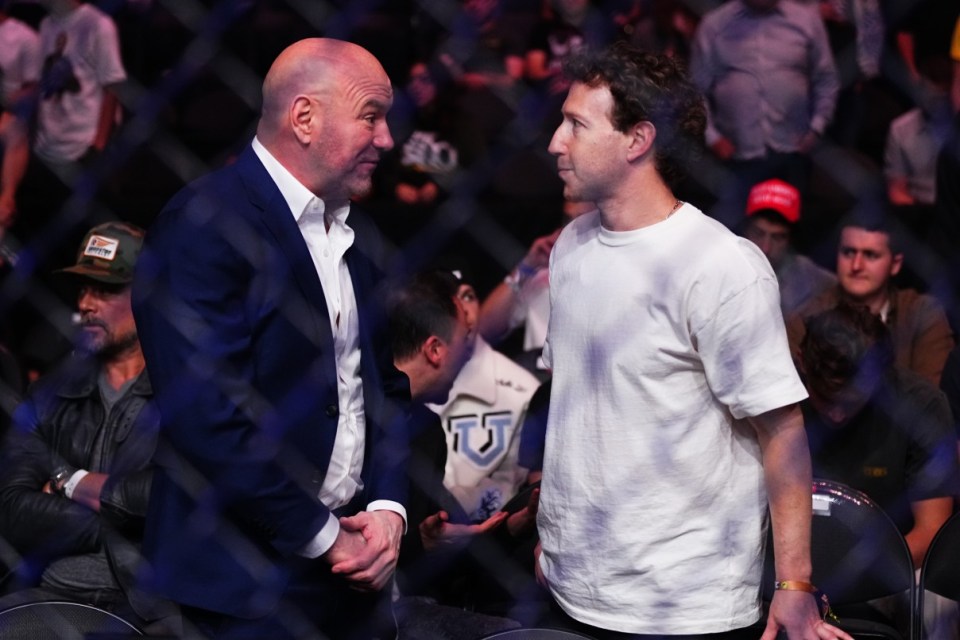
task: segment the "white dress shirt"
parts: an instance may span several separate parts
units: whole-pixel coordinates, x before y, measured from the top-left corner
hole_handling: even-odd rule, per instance
[[[344,256],[354,241],[354,231],[346,224],[350,204],[327,212],[325,203],[302,184],[266,149],[255,137],[251,146],[285,199],[301,231],[322,285],[333,337],[338,389],[339,420],[334,446],[326,475],[319,491],[319,500],[331,510],[348,504],[363,487],[361,476],[364,458],[365,438],[365,418],[360,359],[358,308],[349,271]],[[332,546],[339,532],[339,521],[332,513],[327,522],[310,543],[300,553],[308,557],[319,557]],[[368,504],[367,511],[382,509],[396,512],[406,521],[404,506],[392,501],[380,500]]]

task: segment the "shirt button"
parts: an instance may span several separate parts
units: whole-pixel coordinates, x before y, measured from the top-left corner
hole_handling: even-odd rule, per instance
[[[338,415],[338,408],[335,404],[331,404],[326,407],[325,412],[328,417],[334,417]]]

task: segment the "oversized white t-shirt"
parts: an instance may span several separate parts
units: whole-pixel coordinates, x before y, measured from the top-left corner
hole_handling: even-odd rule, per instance
[[[92,144],[96,134],[103,97],[104,87],[125,80],[126,75],[120,56],[116,26],[109,17],[91,5],[84,4],[64,16],[49,15],[40,23],[40,35],[44,61],[35,151],[40,157],[53,162],[70,162],[84,155]]]
[[[555,599],[572,617],[601,628],[642,634],[678,634],[719,632],[747,626],[758,619],[766,497],[758,439],[745,418],[800,401],[807,396],[790,357],[780,308],[776,276],[758,248],[687,204],[665,221],[639,230],[617,233],[602,229],[598,212],[582,215],[563,231],[551,254],[550,279],[551,315],[545,358],[554,370],[538,522],[543,548],[541,564]]]

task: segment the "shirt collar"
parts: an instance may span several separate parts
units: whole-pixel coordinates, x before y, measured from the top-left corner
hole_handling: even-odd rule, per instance
[[[253,137],[252,146],[253,150],[280,191],[296,221],[310,208],[311,212],[320,215],[325,215],[325,203],[298,180],[270,153],[257,137]],[[331,217],[344,224],[349,213],[350,207],[349,203],[331,212]]]

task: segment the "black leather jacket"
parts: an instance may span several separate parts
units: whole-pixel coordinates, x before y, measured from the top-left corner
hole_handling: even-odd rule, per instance
[[[15,412],[13,429],[0,473],[0,533],[24,558],[27,564],[41,568],[54,558],[92,552],[103,546],[119,584],[129,596],[137,563],[152,474],[149,464],[156,447],[159,418],[152,401],[152,389],[145,369],[126,393],[106,416],[98,385],[99,363],[88,358],[72,357],[58,369],[38,382]],[[109,474],[100,496],[101,508],[99,514],[70,499],[41,492],[53,469],[63,462],[78,469]]]

